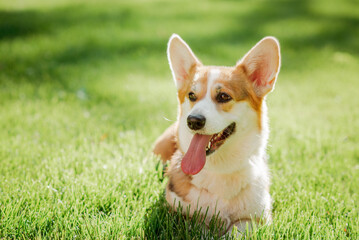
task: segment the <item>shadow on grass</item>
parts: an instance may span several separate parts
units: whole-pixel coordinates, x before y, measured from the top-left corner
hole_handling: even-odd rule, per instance
[[[206,227],[204,217],[197,212],[190,218],[188,215],[183,215],[180,213],[182,208],[178,207],[177,212],[172,211],[167,203],[163,194],[158,201],[155,202],[147,211],[144,222],[144,237],[147,239],[219,239],[224,231],[224,224],[220,222],[219,218],[215,217],[211,221],[208,228]],[[229,235],[225,235],[222,239],[230,239]]]
[[[83,35],[74,36],[77,40],[56,51],[48,50],[27,56],[20,53],[14,55],[10,53],[0,59],[1,73],[17,81],[28,81],[35,84],[45,81],[58,82],[63,86],[67,85],[67,72],[63,72],[59,67],[67,66],[88,68],[95,67],[101,61],[109,63],[115,59],[123,60],[132,59],[134,68],[142,64],[144,59],[150,56],[165,54],[166,43],[167,39],[160,37],[155,30],[161,28],[158,21],[151,24],[151,18],[138,11],[135,6],[115,6],[110,10],[103,8],[97,9],[82,5],[73,5],[68,7],[46,11],[0,11],[0,43],[18,40],[25,40],[34,36],[55,36],[64,32],[73,27],[81,29],[86,32],[113,25],[121,29],[138,29],[138,33],[131,36],[125,36],[120,31],[108,38],[103,39],[104,32],[94,32],[94,36],[88,35]],[[327,14],[312,10],[310,0],[297,0],[295,1],[276,1],[266,2],[256,5],[245,14],[230,14],[222,15],[233,23],[225,29],[217,29],[216,34],[212,34],[208,37],[200,37],[184,33],[183,35],[195,51],[212,54],[217,44],[230,46],[237,44],[239,40],[249,42],[253,44],[263,37],[263,29],[273,29],[280,34],[284,59],[289,55],[289,51],[295,52],[288,58],[295,63],[289,66],[298,68],[298,64],[303,67],[311,63],[309,58],[304,56],[297,56],[297,54],[306,50],[316,50],[326,47],[339,51],[348,51],[352,54],[359,54],[358,31],[359,17],[340,15]],[[292,28],[285,25],[289,21],[294,21],[299,25],[305,25],[318,24],[317,28],[312,34],[301,35],[300,31],[296,34],[287,34],[286,31],[294,32]],[[154,31],[151,36],[142,32],[145,28],[140,23],[148,22]],[[192,28],[200,27],[206,24],[200,17],[193,24]],[[146,72],[151,71],[151,66],[141,66],[141,71]],[[241,2],[233,2],[233,7],[241,7]],[[53,39],[53,46],[59,45],[59,40]],[[176,28],[171,29],[165,29],[168,33],[175,32]],[[210,12],[201,12],[204,18]],[[146,7],[151,8],[153,3],[147,3]],[[173,24],[181,24],[181,18]],[[175,11],[186,11],[186,7]],[[163,21],[168,20],[163,15]],[[107,34],[111,34],[110,27]]]
[[[66,90],[70,90],[69,69],[85,72],[87,69],[97,67],[100,62],[110,62],[117,58],[125,62],[130,58],[134,59],[143,57],[144,54],[148,56],[155,52],[165,51],[166,41],[154,41],[150,39],[144,40],[140,38],[130,39],[124,38],[120,33],[113,38],[103,36],[102,25],[108,26],[112,24],[120,29],[136,27],[136,20],[134,10],[130,8],[123,8],[107,11],[103,8],[97,9],[77,5],[68,7],[46,11],[31,10],[27,11],[0,11],[0,45],[16,43],[20,47],[6,48],[5,54],[0,54],[0,74],[18,83],[28,82],[36,85],[45,82],[49,82]],[[36,46],[39,37],[42,42]],[[0,82],[5,79],[0,76]],[[72,31],[75,35],[71,36]],[[65,40],[65,44],[61,40]]]
[[[46,22],[41,19],[41,14],[36,11],[0,11],[0,41],[19,38],[21,37],[25,37],[42,32],[49,32],[49,25],[45,24]]]
[[[131,8],[122,8],[115,11],[94,11],[85,5],[73,4],[73,5],[48,11],[30,10],[0,10],[0,41],[11,40],[39,35],[47,35],[52,34],[57,30],[61,29],[63,30],[74,25],[83,25],[89,28],[95,23],[110,22],[116,22],[121,26],[125,26],[132,23],[134,12]]]

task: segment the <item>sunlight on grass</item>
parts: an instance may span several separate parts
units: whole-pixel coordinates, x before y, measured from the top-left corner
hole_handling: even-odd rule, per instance
[[[177,111],[175,90],[166,58],[167,40],[174,31],[182,36],[205,64],[234,65],[258,40],[267,35],[277,36],[281,44],[283,65],[275,90],[268,98],[271,132],[268,150],[272,177],[271,193],[274,199],[273,224],[259,227],[248,237],[254,239],[355,239],[359,237],[358,187],[359,183],[359,100],[358,96],[359,54],[359,10],[353,1],[232,1],[66,1],[41,1],[33,0],[0,2],[0,239],[26,238],[126,239],[140,237],[150,239],[197,239],[203,232],[199,219],[190,219],[168,210],[163,195],[166,180],[157,159],[150,155],[151,144],[161,132],[175,120]],[[216,237],[218,226],[214,224],[206,237]]]

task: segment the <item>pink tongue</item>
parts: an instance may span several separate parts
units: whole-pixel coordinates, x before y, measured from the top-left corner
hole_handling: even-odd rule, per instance
[[[209,142],[212,136],[213,135],[205,135],[195,134],[192,139],[189,147],[188,150],[182,160],[181,165],[182,170],[185,174],[194,175],[201,171],[205,164],[206,160],[206,151],[205,149]]]

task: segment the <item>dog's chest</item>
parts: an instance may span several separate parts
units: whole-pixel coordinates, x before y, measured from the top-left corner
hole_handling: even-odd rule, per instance
[[[250,176],[246,171],[242,171],[234,173],[230,175],[214,174],[205,170],[192,177],[192,184],[198,189],[204,190],[209,193],[213,195],[214,197],[226,200],[230,200],[237,196],[248,184],[250,180]]]

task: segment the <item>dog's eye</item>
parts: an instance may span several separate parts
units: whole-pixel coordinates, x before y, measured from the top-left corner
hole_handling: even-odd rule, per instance
[[[197,100],[197,98],[194,92],[189,92],[188,96],[191,102],[192,101],[193,102]]]
[[[231,99],[232,101],[232,97],[226,93],[222,92],[218,94],[216,98],[216,100],[220,103],[225,103],[230,101]]]

